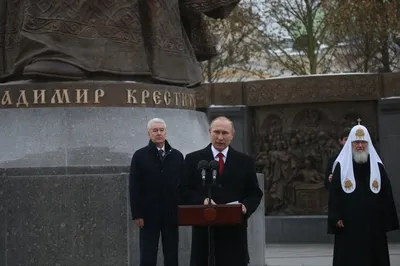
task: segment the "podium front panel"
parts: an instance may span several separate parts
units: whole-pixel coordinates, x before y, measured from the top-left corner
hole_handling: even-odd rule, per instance
[[[241,204],[222,204],[220,205],[180,205],[178,209],[178,217],[180,226],[207,226],[230,225],[241,224],[243,221],[243,217]]]

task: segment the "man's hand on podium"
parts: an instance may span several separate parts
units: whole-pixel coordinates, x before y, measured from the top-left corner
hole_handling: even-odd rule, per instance
[[[246,214],[247,213],[247,209],[246,209],[245,205],[242,204],[242,210],[243,214]]]
[[[144,220],[142,219],[135,219],[135,222],[138,227],[142,228],[144,225]]]
[[[208,205],[209,203],[209,198],[206,198],[204,201],[204,205]],[[211,203],[212,205],[216,205],[216,204],[211,198]]]

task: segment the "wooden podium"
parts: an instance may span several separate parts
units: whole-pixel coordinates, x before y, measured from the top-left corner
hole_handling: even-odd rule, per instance
[[[216,226],[241,224],[243,221],[243,217],[241,204],[222,204],[218,205],[180,205],[178,208],[178,220],[180,226]]]

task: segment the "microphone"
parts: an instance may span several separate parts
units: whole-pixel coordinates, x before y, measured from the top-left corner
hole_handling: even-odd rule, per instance
[[[204,186],[205,182],[206,174],[206,170],[210,169],[209,168],[209,163],[205,160],[201,160],[198,164],[197,168],[199,169],[197,170],[201,170],[201,174],[203,183]]]
[[[211,160],[209,164],[212,171],[213,183],[215,180],[217,175],[217,171],[219,168],[219,162],[215,161],[217,160]]]

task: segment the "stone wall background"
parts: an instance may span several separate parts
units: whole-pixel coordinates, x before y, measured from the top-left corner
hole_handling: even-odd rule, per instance
[[[356,125],[358,118],[369,130],[375,147],[380,152],[378,102],[382,99],[400,96],[400,75],[396,73],[386,73],[384,74],[364,74],[320,75],[286,78],[277,78],[260,81],[231,83],[205,84],[197,92],[196,98],[197,108],[214,107],[209,119],[226,112],[226,116],[232,116],[235,126],[241,129],[238,137],[250,136],[249,145],[240,145],[239,149],[253,156],[257,163],[258,171],[265,174],[265,209],[267,215],[314,215],[327,214],[327,190],[322,186],[328,159],[341,151],[338,141],[340,133],[346,128]],[[246,106],[247,112],[232,112],[236,106]],[[243,125],[244,121],[250,121],[251,125]],[[241,119],[237,116],[248,116]],[[246,129],[250,132],[241,132]]]

